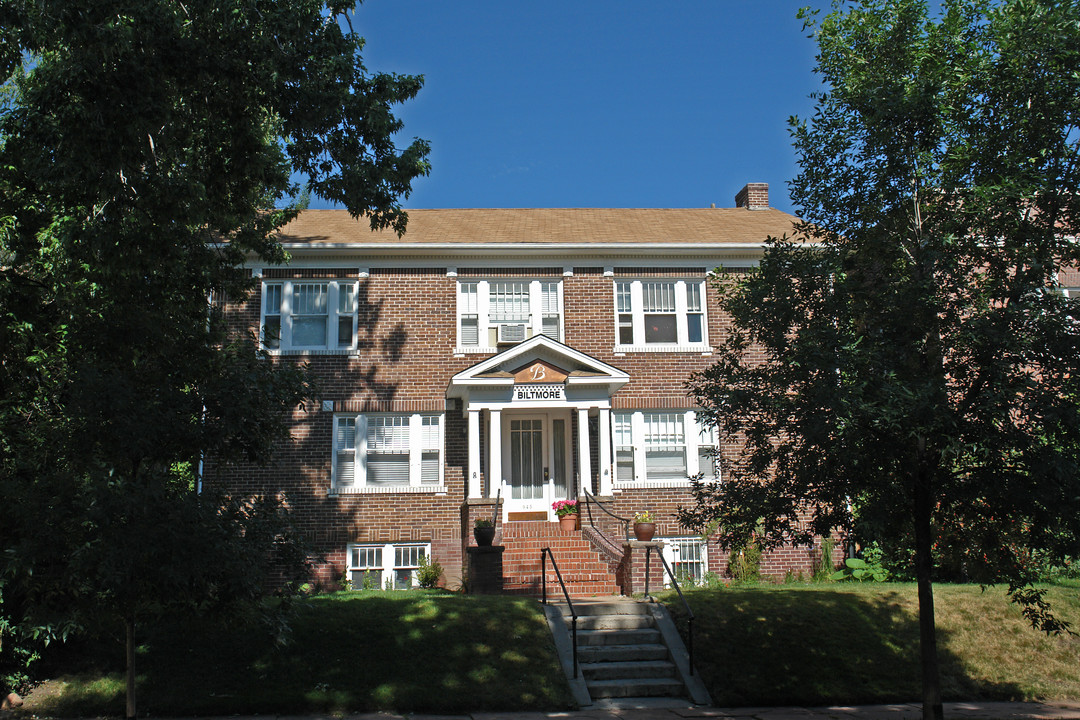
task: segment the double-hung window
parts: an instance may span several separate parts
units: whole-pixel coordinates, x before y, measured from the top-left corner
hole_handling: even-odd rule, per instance
[[[407,589],[418,585],[416,576],[421,564],[421,560],[430,556],[430,546],[423,544],[388,544],[384,545],[350,545],[347,552],[348,568],[348,576],[354,589]]]
[[[685,413],[643,413],[644,427],[646,479],[650,480],[665,481],[686,479],[688,475],[687,464],[685,421]]]
[[[332,490],[337,493],[389,492],[443,492],[442,433],[443,416],[435,414],[338,414],[333,421]]]
[[[616,336],[616,350],[677,350],[693,351],[707,350],[706,326],[704,308],[705,280],[617,280],[614,287]]]
[[[457,302],[458,328],[458,350],[463,352],[492,351],[499,345],[519,342],[541,333],[557,341],[562,341],[562,282],[543,280],[463,280],[458,283]]]
[[[703,482],[711,482],[720,479],[718,450],[719,446],[717,440],[718,433],[716,428],[704,426],[698,417],[698,438],[697,443],[698,465],[698,471]]]
[[[349,350],[355,348],[356,325],[357,321],[356,280],[327,280],[285,279],[264,282],[262,290],[262,313],[261,332],[263,347],[279,351],[298,350]]]
[[[612,412],[612,438],[615,460],[615,487],[648,486],[659,487],[689,484],[689,477],[701,473],[706,481],[718,479],[715,460],[716,440],[715,430],[702,427],[694,411],[674,410],[658,411]]]
[[[629,482],[634,481],[634,444],[632,426],[632,417],[630,413],[615,413],[612,420],[613,428],[613,439],[615,447],[616,472],[615,477],[616,481]]]

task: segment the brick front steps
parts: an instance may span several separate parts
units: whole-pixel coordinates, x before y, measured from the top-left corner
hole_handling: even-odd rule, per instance
[[[601,596],[618,594],[621,590],[616,583],[614,570],[608,561],[597,552],[579,530],[564,531],[554,522],[525,521],[505,523],[502,527],[504,593],[539,597],[542,593],[541,580],[541,549],[550,547],[571,597]],[[561,591],[554,570],[549,562],[547,567],[548,595],[561,597]]]

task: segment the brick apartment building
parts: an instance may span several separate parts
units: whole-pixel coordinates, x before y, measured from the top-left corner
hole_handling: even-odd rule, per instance
[[[749,184],[737,195],[735,209],[497,209],[411,210],[405,237],[370,229],[341,210],[308,210],[283,229],[282,240],[292,259],[287,266],[250,266],[262,289],[233,313],[280,362],[307,362],[318,381],[318,400],[295,413],[290,441],[268,466],[210,466],[206,481],[249,492],[284,492],[299,527],[318,552],[316,578],[329,587],[343,579],[401,587],[413,582],[421,556],[440,561],[449,588],[468,582],[473,519],[498,515],[497,543],[507,552],[505,588],[534,586],[539,547],[563,540],[567,556],[559,562],[577,592],[629,591],[619,568],[625,531],[620,523],[596,507],[583,515],[581,532],[557,531],[552,501],[593,495],[613,514],[624,517],[649,509],[656,517],[667,556],[688,577],[727,572],[728,553],[676,524],[675,509],[690,502],[688,475],[715,477],[715,434],[700,425],[682,385],[690,373],[713,362],[713,349],[728,333],[728,319],[719,313],[709,273],[720,266],[733,271],[756,264],[767,236],[791,233],[793,216],[769,207],[767,184]],[[811,570],[814,550],[788,548],[766,558],[762,570],[773,575]],[[598,564],[610,577],[588,576],[583,567]],[[510,559],[514,552],[527,554],[533,567]]]

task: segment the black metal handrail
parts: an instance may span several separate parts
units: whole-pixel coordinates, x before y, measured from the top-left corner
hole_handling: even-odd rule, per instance
[[[631,520],[627,518],[617,515],[609,510],[586,488],[582,487],[584,497],[590,526],[596,528],[592,513],[592,504],[595,503],[604,513],[623,524],[624,532],[624,539],[629,540],[630,533],[629,528]]]
[[[550,556],[551,562],[571,614],[572,624],[573,664],[575,677],[581,675],[578,660],[578,644],[577,625],[578,615],[575,610],[551,549],[547,547],[541,550],[542,578],[542,603],[547,605],[547,589],[546,558]]]
[[[684,606],[687,616],[687,647],[689,658],[689,672],[692,676],[694,672],[694,639],[693,627],[694,615],[678,584],[674,574],[663,555],[656,546],[650,544],[646,548],[645,565],[645,585],[644,592],[646,599],[655,602],[649,591],[650,565],[651,553],[655,551],[670,579],[672,584]]]

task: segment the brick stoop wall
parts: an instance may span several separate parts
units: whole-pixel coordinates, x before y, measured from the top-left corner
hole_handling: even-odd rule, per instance
[[[541,595],[541,549],[550,547],[571,597],[619,594],[620,590],[608,560],[598,552],[580,531],[563,531],[556,522],[508,522],[502,526],[504,593],[537,596]],[[561,595],[556,574],[549,564],[547,570],[548,594]]]

